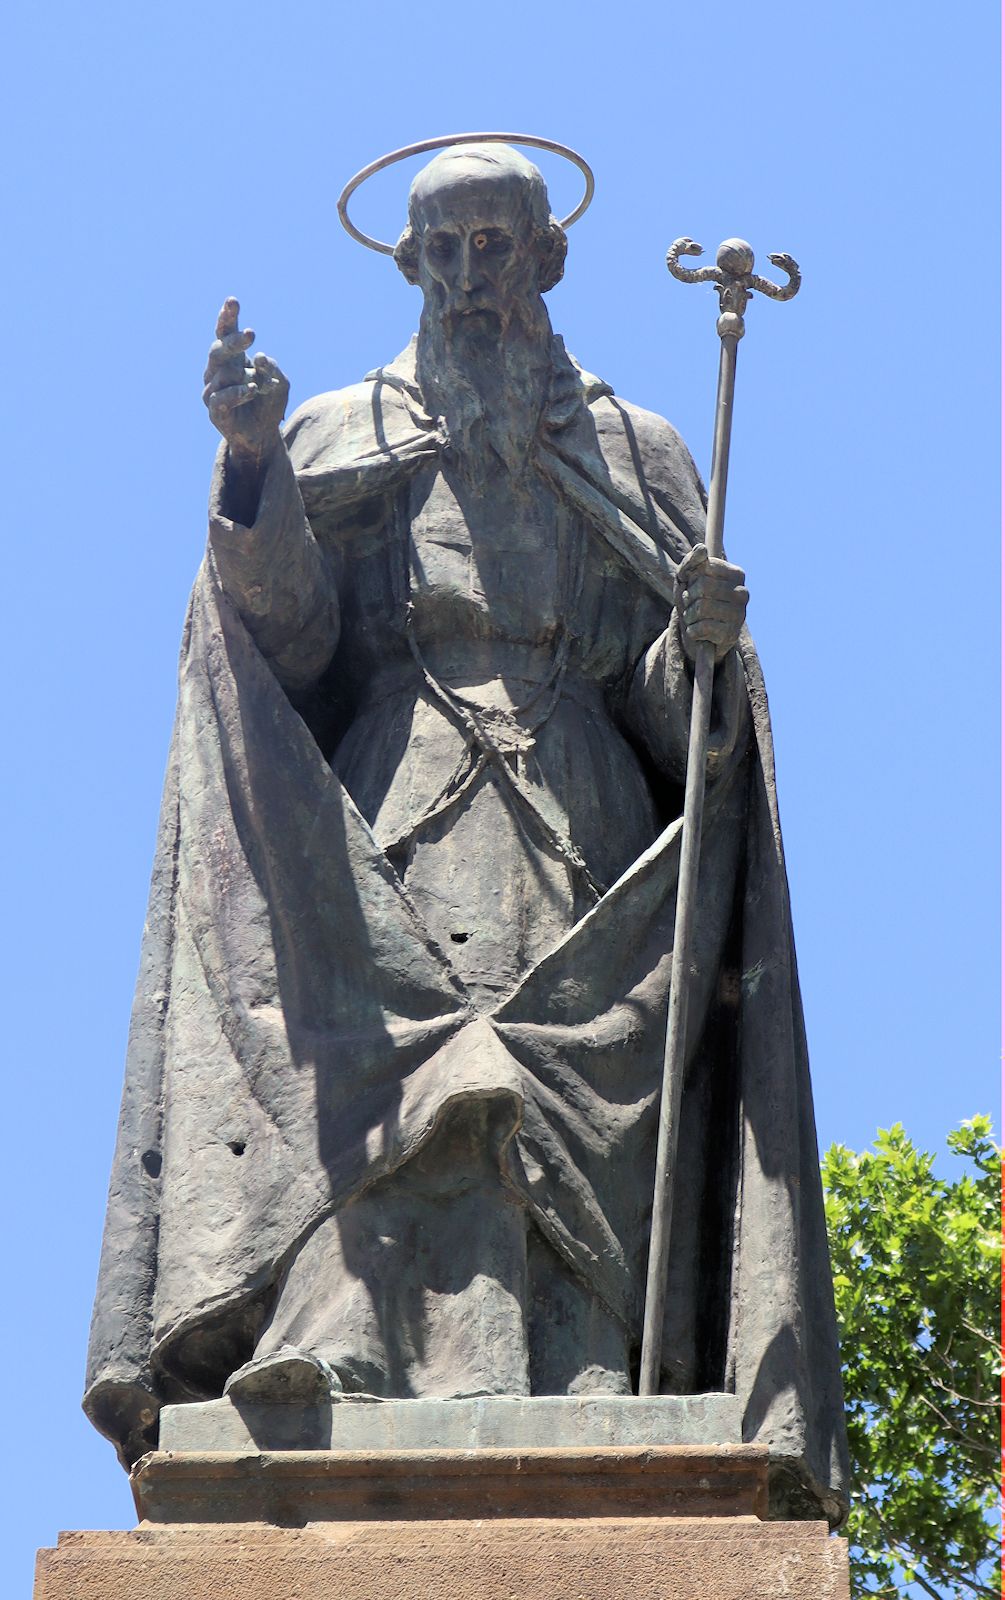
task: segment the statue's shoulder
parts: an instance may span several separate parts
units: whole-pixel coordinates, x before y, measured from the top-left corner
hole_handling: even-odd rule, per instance
[[[632,459],[636,472],[641,471],[651,488],[671,488],[682,493],[689,499],[696,496],[704,506],[704,490],[696,464],[686,444],[677,429],[661,415],[637,405],[609,391],[591,403],[589,409],[604,453],[628,454]]]
[[[641,481],[668,513],[696,537],[700,537],[707,499],[701,477],[690,451],[676,428],[662,416],[632,403],[608,389],[587,403],[601,451],[609,467],[619,475]]]
[[[288,451],[297,473],[329,470],[364,451],[375,433],[374,410],[375,380],[365,380],[312,397],[297,408],[286,423],[283,432]]]

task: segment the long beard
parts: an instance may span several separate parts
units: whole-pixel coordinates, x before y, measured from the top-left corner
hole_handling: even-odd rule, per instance
[[[533,450],[550,378],[552,329],[544,303],[538,297],[524,302],[505,322],[495,311],[482,311],[470,316],[444,316],[438,309],[424,308],[417,343],[417,376],[426,407],[444,423],[455,467],[474,483],[483,482],[501,464],[518,477],[524,473]]]

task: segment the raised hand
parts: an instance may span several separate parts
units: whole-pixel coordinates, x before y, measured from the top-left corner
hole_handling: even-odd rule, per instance
[[[678,569],[675,582],[675,607],[678,613],[681,635],[687,655],[693,662],[699,642],[710,642],[715,648],[715,660],[720,662],[736,644],[744,621],[749,597],[743,570],[722,559],[710,557],[705,546],[700,543],[692,548]]]
[[[203,398],[214,425],[227,441],[232,454],[238,459],[261,464],[279,441],[279,429],[288,399],[289,383],[275,362],[259,352],[249,363],[246,353],[254,341],[254,331],[238,329],[239,302],[229,297],[221,308],[216,327],[216,338],[210,349],[204,379]]]

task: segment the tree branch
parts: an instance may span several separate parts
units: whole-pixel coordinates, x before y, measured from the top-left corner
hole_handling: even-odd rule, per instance
[[[998,1340],[988,1335],[966,1320],[961,1318],[960,1325],[973,1336],[990,1347],[996,1354],[1000,1353],[1000,1346]]]
[[[928,1407],[946,1429],[953,1434],[968,1451],[988,1457],[997,1462],[998,1458],[998,1450],[974,1439],[962,1429],[937,1406],[928,1396],[922,1394],[917,1397],[922,1404]]]
[[[922,1358],[918,1364],[934,1387],[961,1404],[972,1405],[980,1408],[997,1410],[999,1403],[997,1397],[983,1398],[959,1393],[941,1380],[932,1369],[929,1358],[932,1354],[939,1355],[952,1372],[953,1367],[940,1352],[927,1350],[915,1339],[914,1346]]]
[[[902,1565],[910,1564],[913,1574],[911,1581],[916,1583],[934,1600],[945,1600],[945,1596],[914,1566],[914,1559],[912,1551],[893,1535],[876,1501],[864,1491],[861,1498],[872,1512],[888,1544]],[[998,1600],[997,1592],[989,1586],[969,1579],[957,1570],[947,1574],[949,1585],[960,1584],[982,1600]]]

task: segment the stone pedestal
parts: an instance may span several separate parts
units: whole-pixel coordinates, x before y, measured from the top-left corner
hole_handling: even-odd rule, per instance
[[[235,1525],[206,1528],[139,1529],[131,1533],[76,1533],[62,1535],[57,1550],[40,1551],[35,1600],[442,1600],[669,1600],[848,1600],[847,1561],[842,1541],[827,1538],[824,1525],[639,1518],[555,1522],[545,1519],[506,1520],[485,1524],[458,1522],[334,1524],[291,1531]]]
[[[743,1445],[691,1445],[452,1450],[158,1452],[142,1459],[132,1477],[140,1524],[132,1533],[64,1533],[56,1549],[40,1551],[34,1600],[463,1600],[738,1600],[849,1600],[845,1542],[829,1536],[824,1523],[763,1522],[767,1499],[767,1452]]]

